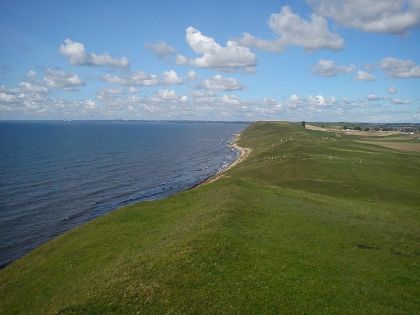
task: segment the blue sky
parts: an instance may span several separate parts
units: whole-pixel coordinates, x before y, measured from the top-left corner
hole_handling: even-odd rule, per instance
[[[170,119],[215,120],[298,120],[336,121],[420,122],[420,0],[358,0],[256,1],[8,1],[0,2],[0,119]]]

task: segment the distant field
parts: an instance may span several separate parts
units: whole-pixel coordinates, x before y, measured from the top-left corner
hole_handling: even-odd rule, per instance
[[[306,127],[307,129],[312,130],[324,131],[333,132],[337,134],[338,135],[349,135],[367,137],[385,137],[395,135],[402,135],[403,133],[399,131],[377,131],[371,130],[367,131],[361,130],[344,130],[339,126],[334,126],[334,125],[323,127],[307,124]]]
[[[386,149],[380,146],[359,142],[356,136],[338,136],[332,132],[305,129],[297,123],[253,123],[242,135],[239,145],[253,149],[247,159],[229,170],[225,176],[216,181],[159,201],[145,202],[123,208],[106,215],[51,241],[0,271],[0,313],[5,314],[335,314],[420,314],[419,284],[420,276],[420,153]]]
[[[420,152],[420,143],[407,143],[401,142],[381,141],[358,141],[359,143],[363,143],[377,145],[389,148],[403,151],[407,151]]]

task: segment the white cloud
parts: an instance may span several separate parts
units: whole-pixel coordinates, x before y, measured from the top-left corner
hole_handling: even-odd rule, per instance
[[[178,65],[188,65],[189,61],[188,58],[180,54],[177,54],[176,56],[175,63]]]
[[[173,70],[169,70],[171,71],[165,71],[163,74],[162,81],[161,79],[162,84],[169,85],[178,85],[183,83],[183,81],[181,77]]]
[[[289,98],[292,103],[296,103],[299,102],[299,96],[296,94],[294,94],[289,97],[291,98]]]
[[[123,93],[123,90],[120,88],[110,88],[102,90],[106,92],[107,93],[112,94],[116,95],[114,94],[119,94]]]
[[[128,78],[129,85],[138,85],[151,86],[159,84],[159,79],[157,75],[153,74],[148,74],[144,72],[140,71],[138,72],[134,72],[129,75]]]
[[[95,102],[93,100],[89,99],[83,102],[84,104],[84,108],[88,110],[92,110],[97,108],[97,106]]]
[[[396,94],[398,92],[397,88],[392,86],[393,87],[389,87],[387,90],[388,93],[391,94]]]
[[[376,79],[375,76],[368,72],[362,70],[358,70],[360,71],[357,71],[357,75],[356,75],[355,79],[361,81],[372,81]]]
[[[154,98],[151,99],[154,101],[160,102],[171,101],[175,101],[180,99],[180,98],[176,93],[175,91],[166,89],[164,89],[156,92]]]
[[[22,92],[37,93],[46,93],[48,92],[48,88],[42,85],[32,82],[31,82],[24,81],[19,84],[19,87]]]
[[[138,71],[140,72],[133,72],[121,77],[120,76],[107,74],[102,77],[104,81],[105,81],[109,83],[117,84],[129,86],[139,85],[144,86],[150,86],[157,85],[159,84],[159,80],[157,75],[153,74],[148,74],[142,71]]]
[[[233,95],[223,95],[222,97],[222,101],[224,104],[231,105],[241,105],[241,101],[237,96]]]
[[[215,93],[212,91],[204,90],[192,90],[190,94],[191,98],[196,100],[200,99],[204,99],[209,100],[214,99],[214,97],[216,97]]]
[[[254,47],[263,50],[271,52],[280,52],[284,51],[285,47],[285,43],[279,39],[270,40],[260,39],[246,32],[244,33],[243,33],[242,37],[237,40],[241,45],[248,47]]]
[[[385,72],[389,77],[398,78],[420,78],[420,66],[415,63],[414,61],[410,60],[404,60],[390,57],[382,59],[380,66]]]
[[[195,28],[190,26],[186,30],[186,40],[191,49],[197,54],[201,56],[189,59],[181,55],[177,55],[177,64],[189,64],[197,67],[212,68],[223,70],[232,71],[238,70],[243,71],[251,71],[255,68],[257,61],[256,55],[249,50],[249,48],[243,47],[234,41],[227,41],[226,46],[222,46],[219,44],[212,38],[203,34]]]
[[[47,69],[44,79],[45,83],[48,87],[57,88],[65,90],[72,90],[76,88],[85,84],[78,76],[77,74],[73,74],[64,72],[65,71],[57,70]]]
[[[113,57],[107,53],[101,54],[90,53],[90,63],[91,65],[100,66],[117,67],[124,68],[128,68],[129,66],[129,61],[126,57],[116,58]]]
[[[327,105],[327,101],[325,97],[321,95],[318,95],[314,96],[310,96],[309,95],[308,100],[311,104],[323,106]]]
[[[250,34],[245,33],[242,38],[237,41],[241,44],[250,47],[255,47],[269,51],[280,52],[284,50],[286,46],[291,45],[300,46],[307,50],[311,51],[319,49],[341,50],[344,46],[344,40],[338,34],[331,32],[328,28],[328,23],[326,19],[313,13],[308,21],[303,19],[297,14],[293,13],[289,6],[283,6],[279,13],[272,13],[268,22],[269,27],[275,32],[278,37],[272,40],[259,39]]]
[[[345,26],[368,32],[399,34],[406,32],[410,28],[420,25],[420,2],[417,0],[377,0],[373,1],[369,0],[307,0],[316,13],[322,16],[331,18],[338,23]]]
[[[107,53],[100,54],[92,53],[87,53],[83,44],[78,42],[75,42],[70,39],[66,39],[63,44],[61,44],[59,48],[59,52],[63,55],[69,58],[70,63],[74,65],[99,66],[104,66],[122,68],[129,68],[129,61],[127,57],[116,58]]]
[[[336,65],[334,61],[332,60],[320,59],[318,63],[314,66],[313,71],[316,75],[327,77],[331,77],[336,76],[341,73],[350,73],[355,71],[355,66],[353,65],[346,65],[340,66],[342,65]]]
[[[101,100],[105,99],[110,96],[115,95],[120,95],[123,93],[123,89],[119,88],[103,88],[105,89],[101,89],[97,92],[98,96],[98,99]]]
[[[269,97],[265,97],[264,99],[263,97],[263,102],[265,105],[274,106],[281,106],[281,105],[275,98]]]
[[[195,80],[197,77],[197,75],[195,71],[193,70],[189,70],[191,71],[188,71],[187,75],[188,79],[193,80]]]
[[[392,103],[396,105],[412,104],[411,103],[411,101],[406,99],[405,99],[393,98],[395,99],[391,99],[391,103]]]
[[[130,82],[128,82],[128,79],[124,79],[116,75],[106,74],[101,78],[106,82],[114,84],[118,84],[125,85],[130,84]]]
[[[27,72],[26,76],[28,80],[32,80],[36,78],[37,75],[35,71],[31,70]]]
[[[383,100],[384,98],[380,96],[374,94],[370,94],[368,95],[367,95],[366,99],[369,101],[376,101]]]
[[[220,95],[210,90],[192,90],[190,95],[178,95],[175,91],[168,89],[161,90],[149,96],[141,96],[127,93],[129,86],[104,90],[108,92],[98,91],[98,98],[73,101],[55,98],[50,98],[45,94],[22,92],[19,87],[11,88],[0,86],[0,116],[5,119],[20,119],[24,118],[35,119],[49,118],[62,119],[68,118],[75,119],[179,119],[248,120],[289,120],[326,121],[332,119],[346,121],[405,121],[420,118],[414,106],[396,106],[385,112],[381,102],[370,107],[368,99],[354,100],[317,95],[303,96],[294,95],[283,100],[278,100],[272,97],[266,97],[254,100],[250,99],[246,100],[232,94],[227,94]],[[410,100],[402,99],[388,99],[389,103],[402,104],[409,104]]]
[[[86,53],[84,45],[82,43],[74,42],[70,39],[65,39],[64,43],[60,45],[59,50],[61,54],[69,58],[71,64],[80,65],[78,64],[83,65],[88,63],[87,58],[88,60],[88,57]]]
[[[149,74],[142,71],[134,72],[130,72],[122,76],[107,74],[102,77],[103,80],[109,83],[122,85],[127,86],[145,86],[168,85],[178,85],[183,83],[182,78],[173,70],[163,72],[161,79],[157,74]]]
[[[144,45],[153,52],[160,58],[163,59],[170,55],[175,54],[176,52],[175,48],[162,41],[158,41],[160,42],[149,44]]]
[[[64,117],[81,117],[88,112],[93,112],[97,111],[98,107],[94,100],[91,99],[75,101],[69,101],[57,98],[49,98],[46,93],[38,93],[31,91],[23,91],[21,85],[17,88],[7,88],[2,86],[0,89],[0,115],[1,115],[7,112],[13,115],[19,114],[21,116],[11,116],[14,117],[24,117],[35,118],[55,118],[60,119]]]
[[[16,96],[12,94],[8,94],[7,92],[0,92],[0,104],[4,103],[7,104],[12,103],[16,100]]]
[[[204,80],[201,84],[201,88],[202,87],[208,90],[219,91],[229,91],[242,90],[245,88],[236,80],[237,79],[224,77],[220,75],[215,75],[215,76],[209,79]]]

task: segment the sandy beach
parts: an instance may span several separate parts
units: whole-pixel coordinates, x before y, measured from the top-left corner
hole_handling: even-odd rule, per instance
[[[251,152],[251,149],[249,148],[242,147],[238,145],[238,141],[240,140],[241,134],[242,133],[237,133],[233,139],[229,144],[229,146],[239,151],[240,154],[238,158],[233,162],[227,166],[218,171],[217,173],[196,186],[194,187],[198,187],[200,186],[209,184],[221,178],[226,176],[225,173],[226,172],[232,168],[246,159]]]

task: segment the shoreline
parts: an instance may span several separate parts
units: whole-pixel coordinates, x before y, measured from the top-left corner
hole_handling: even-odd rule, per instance
[[[238,313],[257,313],[266,310],[286,309],[301,313],[314,313],[331,310],[347,313],[359,313],[374,313],[380,310],[386,314],[401,310],[406,313],[419,313],[417,281],[405,281],[418,278],[416,263],[417,212],[418,194],[414,188],[419,187],[420,165],[416,155],[388,150],[342,138],[327,148],[329,152],[323,158],[308,160],[285,159],[280,163],[274,158],[256,159],[261,154],[267,157],[287,151],[292,156],[303,154],[316,156],[325,151],[324,135],[320,132],[304,131],[299,123],[262,123],[252,125],[235,144],[252,148],[244,163],[236,162],[236,168],[219,172],[225,176],[219,182],[180,194],[172,199],[140,203],[114,212],[43,245],[19,261],[0,270],[0,313],[38,314],[89,313],[216,313],[226,309]],[[233,147],[234,132],[219,145],[225,148],[224,160],[240,160],[229,144]],[[336,283],[333,299],[328,291],[315,304],[311,295],[314,291],[325,292],[325,283]],[[284,137],[294,140],[294,145],[277,149],[273,146]],[[307,274],[309,280],[298,284],[297,290],[283,290],[296,287],[296,277],[287,276]],[[371,281],[390,274],[403,281],[387,281],[385,291],[383,281]],[[345,156],[350,144],[352,158],[329,160],[328,156]],[[293,181],[278,180],[278,174],[293,173]],[[397,181],[391,190],[382,182],[385,177]],[[355,294],[348,284],[368,289]],[[378,270],[359,272],[379,262]],[[343,173],[338,184],[334,177],[338,170]],[[296,294],[303,297],[304,305],[295,299]],[[315,262],[316,269],[305,261]],[[232,300],[232,282],[235,294]],[[401,232],[406,236],[402,243]]]
[[[156,200],[166,199],[172,196],[195,188],[200,186],[209,184],[215,181],[224,176],[224,173],[230,169],[244,160],[252,149],[240,147],[237,143],[241,137],[241,133],[237,132],[228,142],[228,147],[233,148],[239,152],[239,156],[237,158],[227,165],[218,170],[213,174],[207,177],[203,180],[189,187],[188,186],[178,191],[170,193],[169,195],[159,196]],[[108,214],[116,211],[127,206],[142,203],[146,201],[143,197],[134,202],[120,205],[110,210],[106,211],[100,215],[87,220],[68,229],[60,233],[55,236],[51,237],[34,247],[24,253],[24,254],[5,263],[0,264],[0,270],[17,261],[21,259],[41,246],[57,238],[62,235],[67,233],[96,219],[104,216]]]
[[[248,157],[252,150],[249,148],[239,146],[238,143],[241,137],[241,133],[240,132],[236,134],[235,135],[228,145],[229,147],[233,148],[239,152],[239,156],[231,163],[217,171],[216,173],[190,188],[191,189],[198,187],[204,186],[216,181],[221,178],[226,177],[225,173],[232,168],[242,162]]]

